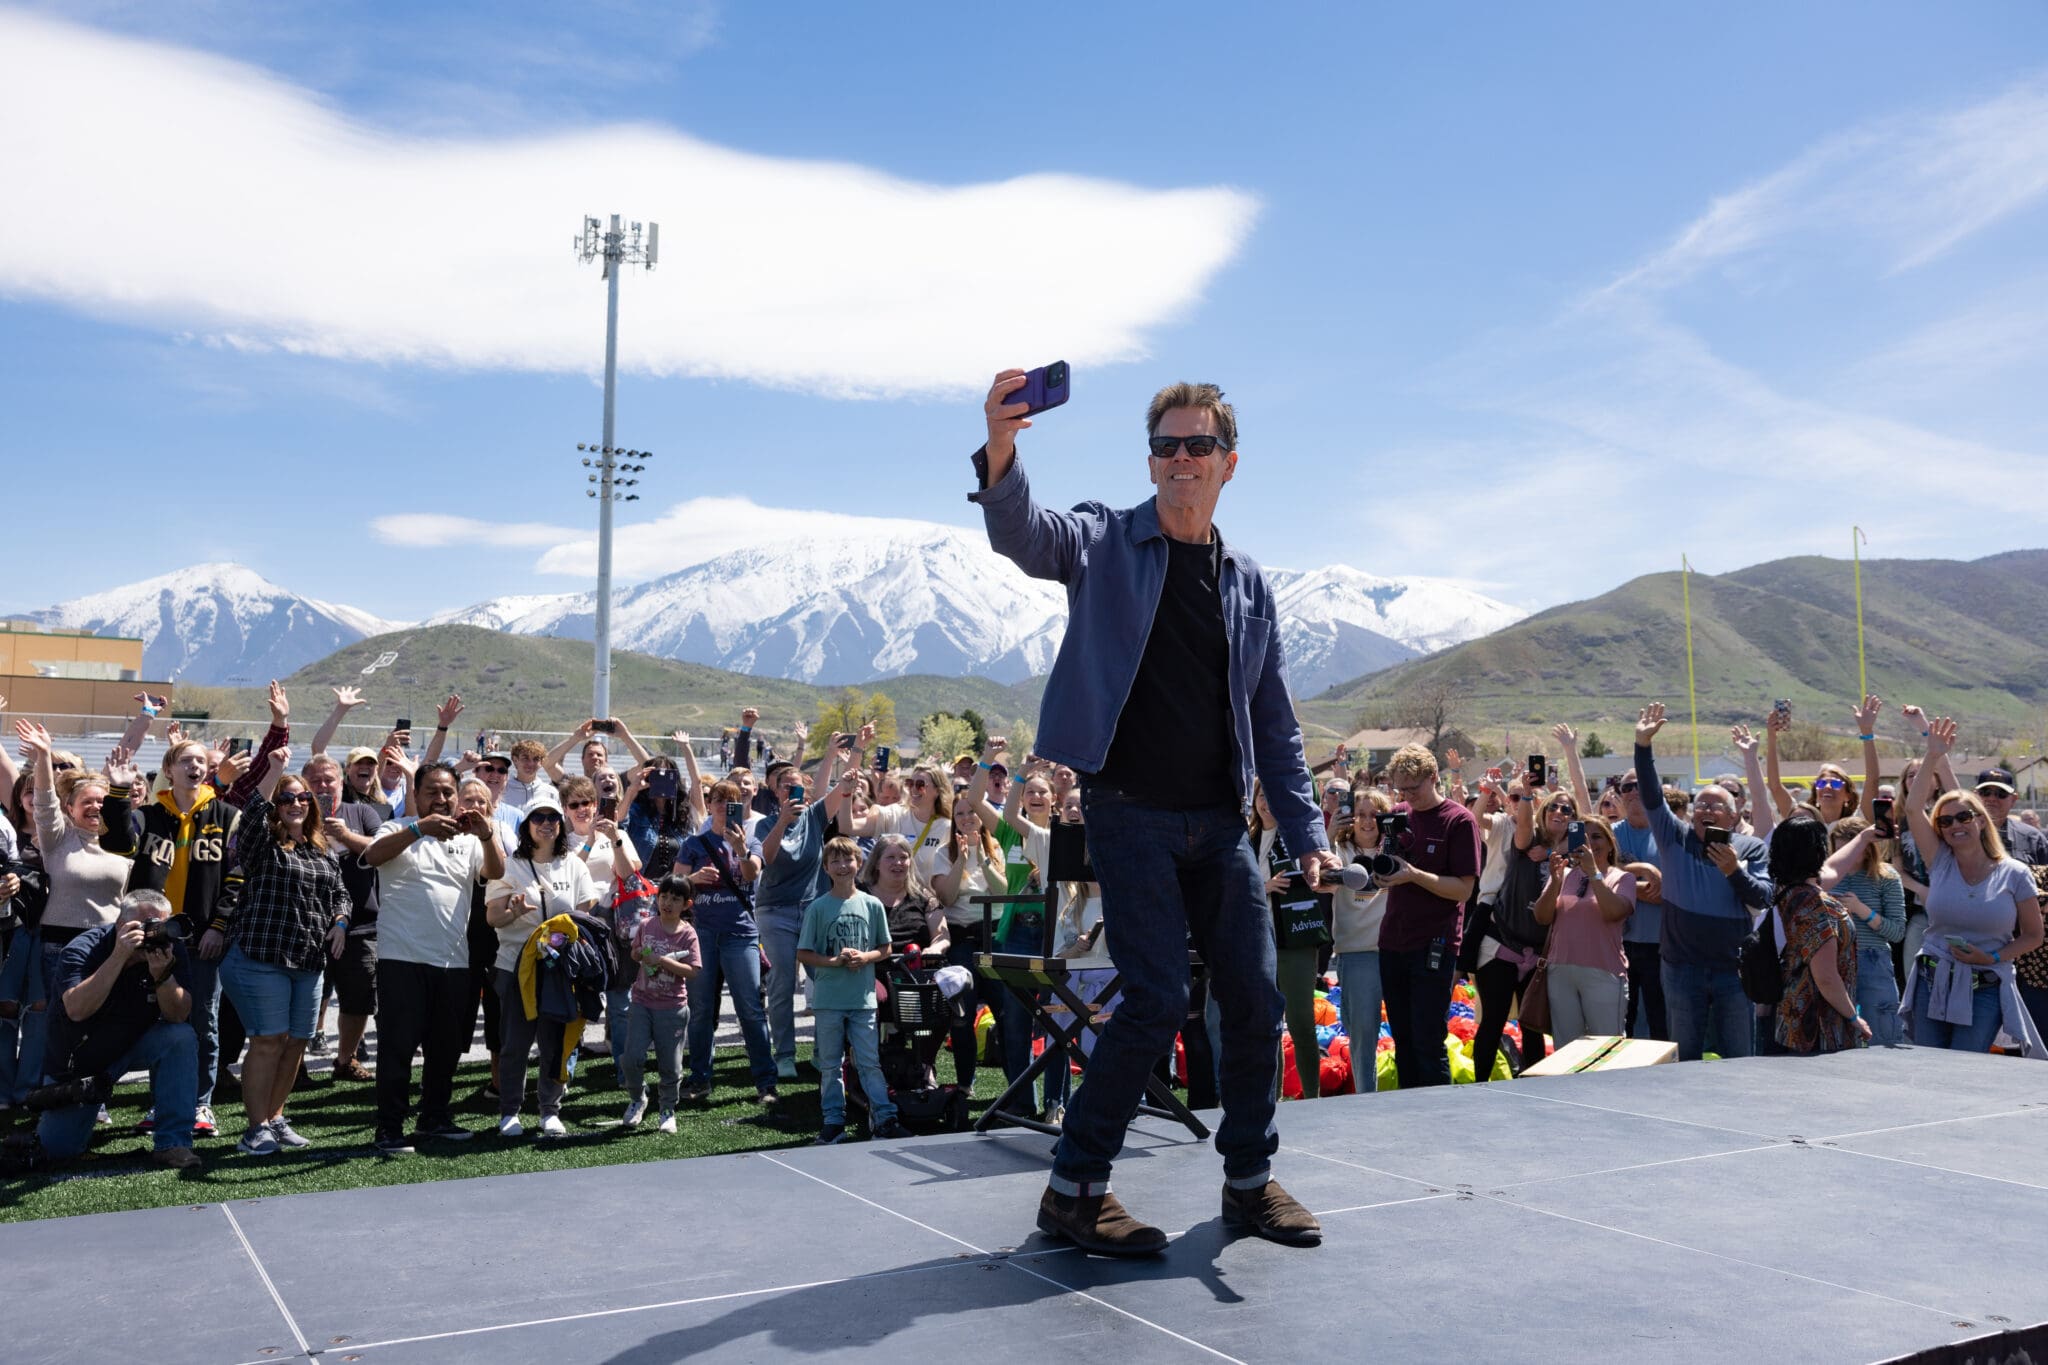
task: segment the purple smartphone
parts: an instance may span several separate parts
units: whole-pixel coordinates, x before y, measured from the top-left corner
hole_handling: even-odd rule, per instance
[[[1010,394],[1007,401],[1008,406],[1022,401],[1028,405],[1026,416],[1065,404],[1070,396],[1070,369],[1067,362],[1060,361],[1028,371],[1023,387]]]

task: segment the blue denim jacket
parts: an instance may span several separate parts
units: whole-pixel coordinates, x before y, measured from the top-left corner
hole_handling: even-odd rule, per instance
[[[1044,691],[1035,750],[1086,774],[1100,771],[1138,671],[1165,583],[1169,551],[1153,499],[1131,509],[1113,510],[1092,501],[1061,513],[1034,503],[1021,461],[1013,461],[1004,478],[969,498],[982,506],[991,545],[1030,575],[1066,584],[1069,604],[1069,625]],[[1249,814],[1254,772],[1262,783],[1288,852],[1295,857],[1329,846],[1306,766],[1300,729],[1289,697],[1274,600],[1258,566],[1251,558],[1223,542],[1220,586],[1230,658],[1229,686],[1241,808]]]

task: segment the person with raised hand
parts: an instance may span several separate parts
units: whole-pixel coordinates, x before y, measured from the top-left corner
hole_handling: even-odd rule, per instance
[[[1590,814],[1595,812],[1595,801],[1585,777],[1578,733],[1569,723],[1560,722],[1553,726],[1550,733],[1563,752],[1566,768],[1579,811]]]
[[[1927,723],[1925,756],[1905,803],[1912,833],[1928,864],[1927,929],[1917,957],[1910,963],[1902,1010],[1915,1045],[1978,1052],[1989,1050],[2001,1029],[2021,1041],[2024,1056],[2044,1057],[2042,1038],[2016,990],[2013,962],[2045,942],[2041,905],[2030,870],[2008,855],[1980,797],[1973,791],[1951,788],[1929,802],[1938,768],[1954,746],[1957,728],[1952,719],[1938,718]]]
[[[1826,822],[1812,811],[1795,811],[1778,828],[1769,848],[1769,871],[1775,891],[1774,904],[1759,927],[1778,949],[1783,993],[1771,1013],[1776,1049],[1795,1055],[1830,1053],[1862,1045],[1873,1032],[1856,1003],[1857,960],[1852,929],[1843,905],[1824,888],[1830,844]]]
[[[86,931],[114,923],[130,869],[128,859],[102,846],[104,807],[116,773],[128,777],[127,755],[118,748],[111,752],[102,773],[78,768],[57,769],[51,737],[42,725],[18,719],[14,727],[30,771],[19,780],[29,788],[34,846],[40,855],[48,896],[38,927],[21,931],[28,939],[10,950],[9,975],[24,982],[18,998],[22,1018],[15,1084],[16,1099],[41,1086],[47,1061],[45,1046],[59,953]]]
[[[198,740],[183,740],[167,749],[159,765],[168,782],[151,801],[131,767],[108,793],[104,846],[132,857],[127,890],[160,890],[172,904],[174,924],[193,943],[190,1017],[197,1043],[199,1086],[194,1132],[205,1138],[217,1132],[211,1103],[221,1069],[220,961],[227,948],[226,918],[242,889],[242,875],[233,858],[241,807],[254,795],[260,776],[269,772],[269,757],[288,742],[289,700],[283,685],[273,679],[269,689],[270,726],[254,758],[222,757],[215,766],[209,783],[209,752]]]
[[[755,917],[769,969],[766,987],[767,1024],[780,1082],[797,1079],[794,998],[798,970],[797,943],[805,910],[823,889],[822,852],[829,824],[843,802],[836,789],[838,766],[843,756],[836,732],[827,743],[815,790],[806,784],[800,767],[780,762],[771,771],[769,785],[776,797],[775,814],[761,836],[762,870],[756,893]]]
[[[224,988],[248,1033],[248,1052],[241,1077],[247,1128],[237,1149],[255,1157],[309,1144],[284,1117],[284,1108],[313,1028],[322,969],[346,945],[352,904],[335,851],[328,845],[321,809],[305,778],[286,774],[291,752],[281,746],[267,755],[263,778],[244,809],[235,850],[244,879],[242,894],[222,908],[222,936],[228,945],[219,969]]]
[[[1774,898],[1763,840],[1736,831],[1737,813],[1731,794],[1717,786],[1704,787],[1691,803],[1689,825],[1682,825],[1655,793],[1662,790],[1652,745],[1667,720],[1664,704],[1653,702],[1641,709],[1635,731],[1635,777],[1650,795],[1640,803],[1656,843],[1656,861],[1664,899],[1660,940],[1661,974],[1672,1036],[1682,1061],[1698,1060],[1709,1051],[1723,1057],[1749,1056],[1754,1052],[1755,1014],[1738,975],[1739,950],[1753,923],[1753,912],[1769,908]]]
[[[1276,1074],[1283,1014],[1269,927],[1256,914],[1263,883],[1247,830],[1255,778],[1264,785],[1289,855],[1299,858],[1310,889],[1338,867],[1313,798],[1300,727],[1287,693],[1285,657],[1271,586],[1258,564],[1218,533],[1213,519],[1222,491],[1239,469],[1236,413],[1215,384],[1174,383],[1156,392],[1146,412],[1146,470],[1157,495],[1129,509],[1088,502],[1064,512],[1037,503],[1017,456],[1017,435],[1031,423],[1024,371],[1005,371],[994,380],[983,403],[987,437],[973,459],[990,545],[1030,575],[1063,583],[1073,611],[1045,691],[1037,749],[1082,778],[1080,795],[1124,998],[1098,1039],[1084,1082],[1069,1106],[1037,1225],[1098,1254],[1151,1255],[1165,1250],[1165,1234],[1132,1218],[1109,1188],[1110,1171],[1149,1078],[1187,1018],[1191,981],[1184,956],[1191,938],[1206,963],[1222,1019],[1222,1214],[1226,1227],[1295,1246],[1320,1243],[1321,1224],[1272,1178]],[[1446,996],[1455,945],[1441,955]],[[1433,1024],[1439,1055],[1443,1012]]]

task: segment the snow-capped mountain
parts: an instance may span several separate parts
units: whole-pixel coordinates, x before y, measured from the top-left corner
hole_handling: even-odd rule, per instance
[[[613,605],[614,646],[735,670],[831,685],[906,673],[973,674],[1014,682],[1047,670],[1067,623],[1065,593],[1058,585],[1026,577],[988,547],[981,533],[936,525],[915,536],[838,537],[823,545],[794,541],[736,552],[621,592]],[[1294,692],[1299,696],[1510,624],[1524,613],[1440,579],[1384,579],[1342,565],[1308,572],[1271,570]],[[426,624],[469,624],[510,632],[588,639],[595,599],[588,593],[500,598],[431,618]]]
[[[1341,564],[1310,571],[1267,570],[1279,610],[1293,691],[1302,697],[1417,655],[1431,653],[1496,631],[1521,619],[1526,613],[1456,584],[1430,578],[1383,578]]]
[[[932,524],[907,534],[901,530],[784,542],[731,553],[618,592],[611,617],[614,646],[742,672],[836,685],[905,674],[978,675],[1013,683],[1047,671],[1067,621],[1065,589],[1024,575],[990,550],[980,532]],[[356,608],[301,597],[236,564],[202,564],[27,614],[48,627],[141,637],[147,676],[200,684],[253,685],[288,674],[348,644],[402,627]],[[1339,565],[1311,571],[1271,570],[1294,693],[1304,697],[1364,673],[1491,632],[1520,618],[1524,613],[1452,583],[1426,578],[1387,579]],[[432,617],[423,625],[467,624],[508,633],[590,639],[593,630],[594,596],[580,594],[506,596]]]
[[[976,674],[1011,683],[1048,670],[1065,625],[1064,589],[1023,575],[989,550],[981,534],[935,525],[916,535],[839,536],[826,542],[795,541],[738,551],[619,592],[612,610],[612,642],[618,647],[739,671],[833,685],[907,673]],[[511,632],[588,639],[593,631],[594,596],[587,593],[548,598],[509,597],[431,618],[426,624],[471,624]]]
[[[144,581],[77,598],[24,615],[49,628],[144,639],[144,678],[213,685],[259,685],[268,679],[283,677],[345,645],[397,626],[369,613],[294,595],[238,563],[200,564]]]

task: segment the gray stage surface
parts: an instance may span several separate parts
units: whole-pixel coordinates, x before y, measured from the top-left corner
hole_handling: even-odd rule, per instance
[[[310,1355],[339,1362],[649,1362],[844,1358],[916,1361],[1667,1361],[1874,1361],[2048,1320],[2048,1065],[1903,1049],[1821,1059],[1724,1062],[1284,1105],[1278,1175],[1325,1222],[1324,1246],[1303,1251],[1225,1235],[1218,1220],[1219,1161],[1208,1147],[1149,1119],[1134,1132],[1115,1179],[1133,1211],[1177,1234],[1165,1258],[1114,1263],[1050,1245],[1032,1227],[1050,1144],[1019,1131],[294,1196],[14,1225],[0,1231],[0,1356],[9,1361],[265,1362]]]

